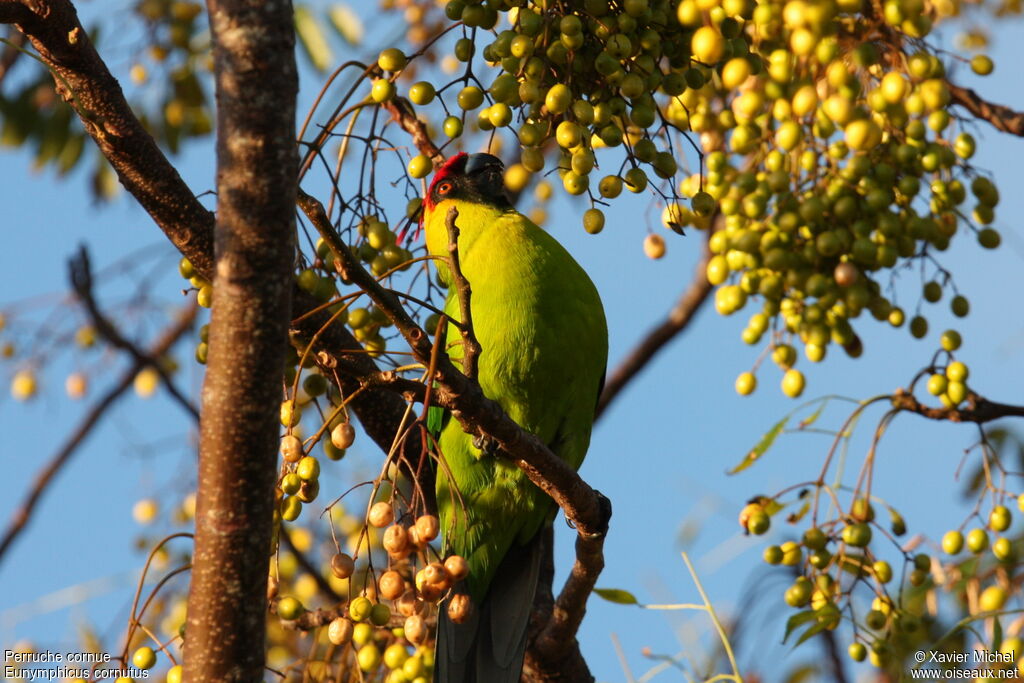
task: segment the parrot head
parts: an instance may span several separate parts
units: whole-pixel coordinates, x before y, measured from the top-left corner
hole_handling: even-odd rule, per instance
[[[484,153],[472,154],[460,153],[449,159],[435,174],[424,202],[426,209],[431,210],[441,202],[447,200],[457,200],[506,208],[512,206],[506,195],[503,174],[504,166],[501,160],[493,155]]]
[[[498,157],[484,153],[471,154],[459,153],[449,159],[437,170],[425,196],[418,226],[411,238],[414,243],[423,231],[428,215],[437,205],[446,200],[459,201],[496,207],[504,209],[512,206],[505,192],[504,177],[504,165]],[[399,244],[405,239],[406,233],[404,229],[398,236]]]

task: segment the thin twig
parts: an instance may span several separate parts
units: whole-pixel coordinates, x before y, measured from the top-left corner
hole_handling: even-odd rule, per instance
[[[456,224],[458,216],[458,209],[452,205],[446,217],[446,225],[449,237],[448,248],[450,256],[450,268],[453,282],[460,305],[461,317],[461,324],[459,328],[463,341],[463,347],[462,368],[465,375],[473,379],[477,379],[477,362],[481,349],[473,328],[471,306],[472,288],[461,269],[458,245],[460,231]]]
[[[93,283],[89,255],[83,244],[79,249],[76,255],[69,260],[69,275],[72,288],[80,299],[88,312],[93,326],[99,335],[111,345],[128,353],[134,359],[135,363],[155,370],[169,393],[195,420],[199,421],[199,411],[176,386],[157,356],[149,355],[123,336],[112,322],[100,311],[93,292]]]
[[[345,602],[346,598],[338,594],[326,579],[321,571],[315,567],[307,557],[296,546],[292,538],[283,525],[279,530],[279,537],[284,544],[296,559],[300,567],[313,577],[318,587],[325,597],[337,602]]]
[[[417,117],[409,101],[401,97],[394,97],[382,106],[391,114],[393,119],[412,137],[413,143],[422,154],[430,158],[434,165],[438,166],[443,163],[445,158],[443,154],[430,137],[425,124]]]
[[[923,405],[911,394],[900,388],[892,397],[892,404],[896,409],[915,413],[929,419],[956,422],[972,422],[981,424],[1005,417],[1024,417],[1024,406],[1004,404],[990,401],[972,392],[968,393],[965,407],[961,408],[953,407],[931,407]]]
[[[26,41],[25,35],[19,32],[15,28],[10,28],[3,52],[0,55],[0,85],[21,55]]]
[[[55,477],[106,413],[107,409],[126,391],[132,386],[135,376],[147,365],[136,360],[112,388],[96,402],[65,444],[49,462],[37,474],[33,485],[21,505],[15,511],[0,543],[0,561],[16,538],[24,529],[41,497]],[[167,352],[178,340],[184,334],[192,328],[197,308],[193,305],[182,313],[177,321],[158,339],[149,352],[149,356],[158,356]]]

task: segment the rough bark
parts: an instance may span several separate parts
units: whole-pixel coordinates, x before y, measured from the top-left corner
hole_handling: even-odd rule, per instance
[[[203,390],[195,546],[185,646],[185,679],[194,682],[248,682],[263,679],[268,560],[271,543],[281,393],[280,374],[290,318],[295,234],[294,205],[298,158],[294,142],[297,83],[291,3],[254,0],[211,0],[208,4],[214,47],[217,106],[217,214],[214,245],[214,297],[210,328],[208,366]]]

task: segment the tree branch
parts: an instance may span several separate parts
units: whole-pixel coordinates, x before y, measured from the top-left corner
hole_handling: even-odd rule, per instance
[[[901,388],[896,391],[891,400],[894,409],[915,413],[932,420],[958,422],[970,422],[981,424],[996,420],[1005,417],[1024,417],[1024,406],[1018,406],[992,402],[972,392],[968,392],[966,400],[966,407],[962,408],[931,407],[921,404],[914,395]]]
[[[1018,136],[1024,136],[1024,112],[1018,112],[1006,106],[988,102],[972,89],[961,87],[947,81],[947,86],[951,95],[951,102],[967,109],[972,115],[989,123],[999,131]]]
[[[160,362],[160,358],[149,355],[123,336],[112,322],[100,311],[93,292],[93,283],[89,256],[84,246],[80,246],[78,253],[69,262],[69,274],[72,288],[84,305],[98,334],[113,346],[128,353],[136,362],[144,367],[151,367],[158,373],[164,386],[174,399],[198,422],[199,412],[189,399],[182,394]]]
[[[30,38],[42,58],[54,72],[55,80],[102,152],[118,173],[123,184],[175,246],[205,279],[214,281],[213,213],[204,208],[133,114],[118,84],[98,55],[79,23],[74,9],[67,0],[41,0],[37,4],[26,0],[0,0],[0,23],[13,23]],[[350,405],[368,434],[386,453],[406,407],[401,399],[388,390],[363,391]],[[365,374],[375,372],[377,367],[348,330],[340,325],[333,325],[321,335],[320,345],[333,355],[342,357]],[[327,322],[328,315],[307,316],[296,328],[308,338]],[[296,312],[312,311],[320,302],[297,288],[293,292]],[[343,378],[343,390],[350,392],[359,386],[354,380]],[[117,135],[96,124],[97,120],[117,122],[113,129]],[[423,126],[413,115],[408,125]],[[70,35],[75,35],[75,43],[67,43]]]
[[[702,250],[702,256],[696,267],[692,281],[664,321],[653,327],[611,374],[606,382],[598,403],[595,420],[599,418],[627,384],[639,374],[661,349],[687,327],[710,293],[713,287],[707,279],[706,268],[711,255],[708,244],[714,229],[707,231]],[[718,221],[712,220],[712,226]]]
[[[86,131],[93,139],[116,172],[121,183],[153,218],[175,246],[188,257],[201,273],[212,275],[213,251],[213,216],[198,201],[133,113],[119,85],[97,53],[69,0],[7,0],[0,3],[0,23],[14,23],[26,35],[54,76],[56,90],[78,114]]]
[[[446,158],[430,137],[425,124],[417,117],[409,101],[402,97],[394,97],[382,106],[392,115],[393,120],[399,124],[412,138],[413,143],[422,154],[430,158],[436,167],[443,163]]]
[[[16,509],[0,542],[0,561],[27,524],[38,502],[50,484],[110,408],[133,384],[135,376],[149,364],[145,359],[135,358],[131,366],[111,389],[95,402],[79,425],[61,448],[39,472],[32,487],[20,506]],[[182,336],[192,328],[196,315],[196,308],[194,304],[181,312],[176,321],[157,340],[146,355],[150,357],[157,357],[167,353]]]

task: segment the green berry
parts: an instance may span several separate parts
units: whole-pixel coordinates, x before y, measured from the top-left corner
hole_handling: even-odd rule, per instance
[[[978,232],[977,238],[980,245],[986,249],[996,249],[1001,243],[1001,236],[999,232],[992,228],[984,228]]]
[[[982,76],[986,76],[992,73],[994,69],[994,63],[992,59],[985,55],[976,55],[971,60],[970,65],[973,72]]]
[[[821,550],[826,546],[828,539],[827,535],[818,527],[811,527],[803,534],[803,542],[806,547],[813,550]]]
[[[382,70],[394,72],[399,71],[407,65],[408,61],[403,52],[397,48],[389,48],[382,51],[378,58],[378,65]]]
[[[583,226],[587,233],[592,234],[598,234],[603,230],[605,223],[605,215],[599,208],[591,208],[584,213],[583,220]]]
[[[381,665],[382,657],[379,649],[374,642],[370,642],[358,649],[357,656],[358,667],[363,671],[367,673],[375,671]]]
[[[379,78],[374,81],[371,90],[371,97],[374,102],[381,103],[391,100],[395,96],[396,90],[394,83],[387,79]]]
[[[285,620],[295,620],[305,612],[305,608],[299,600],[293,597],[282,597],[277,604],[277,613],[279,617]]]
[[[553,114],[562,114],[569,108],[572,102],[572,92],[566,85],[559,83],[551,87],[548,91],[545,97],[545,105],[549,112]]]
[[[383,603],[373,604],[370,615],[370,622],[377,626],[385,626],[388,622],[391,615],[390,608]]]
[[[910,328],[911,335],[915,338],[920,339],[927,335],[928,327],[928,320],[922,316],[918,315],[910,320]]]
[[[363,622],[370,618],[373,610],[373,605],[369,599],[363,596],[358,596],[351,601],[348,609],[349,617],[356,622]]]
[[[747,528],[753,535],[762,535],[768,531],[770,527],[770,517],[761,509],[750,514],[747,523]]]
[[[603,177],[599,184],[598,189],[602,197],[611,199],[617,197],[622,192],[623,182],[621,178],[613,175]]]
[[[435,87],[429,81],[420,81],[411,86],[409,92],[409,97],[410,101],[417,105],[423,106],[428,104],[433,101],[436,95]]]
[[[422,154],[416,156],[411,159],[408,165],[408,171],[410,176],[417,179],[425,178],[433,169],[433,165],[430,158]]]
[[[702,191],[693,196],[691,203],[692,211],[699,216],[707,216],[711,214],[715,207],[715,201],[709,193]]]
[[[453,116],[448,116],[443,123],[443,130],[445,135],[450,138],[456,138],[461,136],[463,132],[463,122],[459,117]]]
[[[473,86],[465,86],[459,93],[457,97],[458,106],[462,109],[468,111],[476,109],[482,105],[484,97],[483,92],[480,88]]]
[[[865,547],[870,543],[872,536],[872,530],[868,524],[862,522],[848,525],[843,529],[842,536],[843,542],[854,547]]]
[[[296,474],[302,479],[306,481],[314,481],[318,479],[320,472],[320,467],[319,462],[314,456],[305,456],[300,459],[296,468]]]
[[[763,558],[766,563],[773,565],[777,565],[781,563],[784,555],[782,549],[777,545],[773,545],[765,548],[763,552]]]
[[[212,285],[205,285],[200,288],[197,294],[197,301],[198,305],[205,308],[209,308],[212,306],[213,290]]]
[[[940,336],[940,345],[947,351],[954,351],[960,348],[962,341],[960,333],[955,330],[947,330]]]

